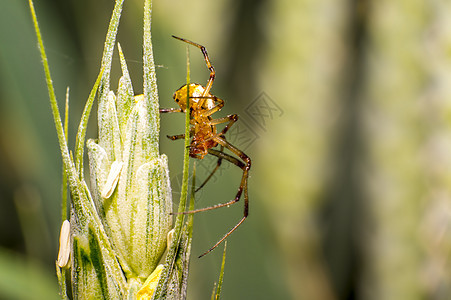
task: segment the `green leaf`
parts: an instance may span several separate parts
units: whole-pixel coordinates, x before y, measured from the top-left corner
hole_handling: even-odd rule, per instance
[[[151,16],[152,4],[151,0],[146,0],[144,4],[144,25],[143,48],[143,91],[145,102],[149,107],[147,108],[148,114],[148,134],[147,132],[148,140],[147,150],[149,156],[154,157],[159,154],[159,139],[160,121],[158,95],[156,80],[156,76],[151,39]]]
[[[225,241],[221,267],[220,274],[218,282],[216,289],[213,294],[211,300],[219,300],[222,287],[224,272],[225,265],[226,251],[227,245],[227,241]]]
[[[79,126],[77,136],[75,150],[76,151],[75,156],[77,171],[81,180],[83,179],[83,153],[84,149],[87,126],[92,107],[94,100],[100,84],[101,79],[103,75],[103,68],[99,74],[95,83],[91,91],[85,106]]]

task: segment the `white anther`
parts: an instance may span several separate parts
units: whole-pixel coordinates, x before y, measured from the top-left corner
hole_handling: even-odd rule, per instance
[[[117,185],[120,175],[121,169],[122,171],[123,162],[115,161],[111,166],[110,172],[109,172],[107,180],[102,190],[101,195],[102,198],[107,199],[111,196],[115,189]]]
[[[168,249],[171,245],[173,240],[173,236],[175,231],[175,229],[173,229],[169,231],[167,235],[167,247]]]
[[[59,244],[59,250],[57,262],[58,266],[62,268],[66,267],[68,265],[70,256],[70,222],[67,220],[65,220],[62,225],[61,228]]]

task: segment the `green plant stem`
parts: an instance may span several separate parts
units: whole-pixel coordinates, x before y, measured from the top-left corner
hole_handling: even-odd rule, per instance
[[[88,121],[95,98],[96,92],[97,92],[102,78],[104,73],[104,69],[102,69],[99,74],[95,83],[91,91],[87,101],[85,105],[81,120],[79,126],[77,134],[75,152],[76,150],[75,156],[75,160],[76,158],[75,164],[79,178],[82,180],[84,175],[83,168],[83,157],[85,141],[86,134]]]
[[[61,214],[62,218],[61,221],[64,222],[68,217],[68,187],[67,176],[63,166],[62,175],[62,201]],[[63,300],[67,299],[66,276],[66,270],[60,267],[56,264],[57,275],[60,288],[60,294]],[[69,88],[68,86],[66,93],[65,111],[64,124],[64,129],[66,141],[68,138],[68,133],[69,111]]]
[[[189,152],[190,138],[189,134],[190,124],[190,116],[188,108],[185,114],[185,129],[184,152],[184,158],[183,171],[182,184],[181,195],[178,209],[178,213],[175,226],[177,233],[178,234],[173,236],[177,238],[176,240],[180,239],[180,234],[184,218],[184,214],[182,214],[186,208],[186,204],[188,188],[189,170]],[[187,107],[189,107],[189,94],[190,72],[189,49],[187,45],[187,103]]]
[[[55,125],[59,139],[59,142],[65,165],[70,163],[70,158],[65,137],[64,131],[62,125],[54,89],[52,82],[48,61],[44,48],[41,34],[39,28],[37,19],[36,14],[32,0],[29,0],[29,4],[36,33],[38,41],[38,45],[44,69],[46,81],[47,86]]]
[[[183,213],[185,211],[187,199],[189,172],[189,151],[190,137],[189,133],[190,127],[190,118],[189,109],[185,114],[185,129],[184,156],[183,167],[182,186],[181,193],[177,215],[174,227],[173,241],[168,250],[166,257],[166,266],[163,270],[160,277],[160,281],[153,297],[153,299],[165,299],[167,291],[167,285],[170,278],[170,273],[173,270],[182,235],[183,222],[185,217]],[[187,107],[189,107],[189,94],[190,72],[189,49],[187,45]]]

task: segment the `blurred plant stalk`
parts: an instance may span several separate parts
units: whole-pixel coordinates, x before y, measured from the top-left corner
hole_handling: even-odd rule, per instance
[[[312,0],[292,1],[271,1],[271,18],[265,31],[267,40],[271,41],[263,69],[260,73],[260,88],[270,95],[284,111],[283,121],[274,122],[267,129],[266,138],[258,140],[262,151],[259,160],[265,162],[255,173],[260,185],[267,188],[261,190],[260,196],[265,200],[270,212],[268,216],[272,222],[287,271],[287,282],[293,299],[336,299],[325,261],[321,254],[321,232],[317,227],[315,217],[324,203],[322,199],[324,189],[333,174],[330,157],[340,113],[342,109],[337,99],[342,81],[341,69],[345,63],[346,48],[342,36],[346,29],[346,6],[344,1],[318,1]],[[282,76],[274,76],[274,74],[285,74]],[[304,38],[293,38],[301,35]],[[259,178],[259,174],[266,174]]]
[[[151,41],[151,0],[146,0],[144,6],[144,41],[143,45],[144,77],[143,95],[135,96],[122,48],[118,45],[122,73],[116,93],[109,89],[111,65],[123,0],[116,1],[106,38],[100,72],[85,106],[78,130],[74,152],[69,151],[67,144],[68,96],[66,100],[66,114],[63,128],[46,56],[32,1],[29,0],[30,7],[41,53],[48,89],[64,167],[63,193],[69,189],[71,194],[70,213],[70,222],[63,220],[57,266],[57,273],[63,299],[68,299],[67,291],[72,291],[72,299],[185,299],[192,230],[192,216],[178,215],[174,230],[172,230],[172,200],[167,161],[167,156],[159,154],[159,106],[157,93],[156,78]],[[99,138],[87,140],[90,170],[91,190],[84,179],[83,157],[87,124],[96,94],[98,99],[98,118]],[[184,212],[186,204],[188,173],[188,151],[185,146],[184,178],[179,212]],[[168,249],[164,264],[158,265],[166,249]],[[63,196],[63,219],[67,214]],[[70,270],[70,280],[66,277]],[[188,133],[185,142],[189,141]]]
[[[449,52],[451,39],[450,20],[451,4],[446,1],[384,1],[375,1],[371,6],[369,34],[373,48],[368,56],[369,79],[366,85],[365,133],[368,138],[369,160],[365,176],[370,198],[369,206],[373,223],[366,240],[367,269],[363,276],[362,296],[366,299],[449,299],[451,291],[449,261],[451,251],[449,230],[451,205],[450,164],[450,96],[451,62]]]

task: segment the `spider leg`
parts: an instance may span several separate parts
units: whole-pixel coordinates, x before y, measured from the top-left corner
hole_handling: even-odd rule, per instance
[[[167,135],[167,139],[168,138],[172,140],[184,139],[185,138],[185,134],[181,134],[177,135],[171,135],[173,136]]]
[[[238,119],[238,115],[234,114],[233,115],[229,115],[225,117],[210,120],[210,125],[214,126],[215,125],[227,122],[229,122],[223,129],[222,131],[212,136],[207,139],[204,140],[206,141],[211,140],[215,140],[219,138],[223,139],[226,143],[228,143],[225,139],[225,135],[230,128]],[[237,149],[236,149],[236,150],[240,151]]]
[[[221,243],[242,224],[247,217],[249,209],[248,190],[248,180],[249,172],[251,165],[251,160],[245,153],[234,146],[221,137],[216,137],[215,139],[220,145],[229,150],[241,159],[238,159],[221,151],[211,149],[210,148],[208,152],[213,155],[218,157],[218,158],[227,160],[243,170],[243,173],[238,191],[234,199],[225,203],[223,203],[204,208],[197,209],[190,211],[183,212],[182,214],[189,214],[206,211],[231,205],[239,201],[243,193],[244,197],[244,207],[243,216],[237,224],[233,227],[214,245],[207,251],[198,257],[201,257],[207,254],[213,250]]]
[[[247,217],[247,215],[245,215],[240,221],[223,236],[219,241],[208,250],[199,256],[198,258],[200,258],[211,252],[213,250],[220,244],[242,224]],[[245,203],[245,210],[249,208],[248,207]]]
[[[159,109],[159,112],[162,113],[167,113],[182,112],[181,108],[175,109],[177,108],[162,108],[164,109]],[[171,135],[173,136],[167,135],[167,139],[168,138],[172,140],[183,139],[185,138],[185,136],[184,134],[181,134],[177,135]]]
[[[158,110],[160,111],[158,112],[163,113],[167,113],[182,112],[181,108],[163,108]]]
[[[221,150],[210,149],[209,148],[208,153],[217,157],[222,160],[223,159],[224,159],[235,165],[243,170],[245,169],[246,165],[245,163],[244,163],[240,160],[226,153]]]
[[[197,188],[195,192],[199,191],[200,189],[204,187],[207,182],[212,178],[214,174],[220,166],[223,158],[243,169],[243,163],[237,159],[230,156],[226,158],[222,157],[227,154],[223,153],[224,146],[221,144],[221,150],[219,151],[213,149],[209,149],[208,152],[213,155],[218,157],[217,165],[211,173],[201,185]],[[215,125],[227,122],[229,122],[221,132],[208,139],[214,139],[221,136],[224,141],[226,141],[224,134],[228,131],[233,124],[238,120],[238,116],[236,114],[232,115],[229,115],[225,117],[211,120],[211,125]]]
[[[213,99],[217,104],[212,108],[208,110],[203,112],[202,115],[206,117],[211,115],[220,110],[221,110],[224,105],[224,100],[221,99],[213,95],[209,96],[193,96],[189,98],[198,98],[209,99]]]
[[[228,123],[220,133],[213,137],[212,136],[213,139],[217,137],[216,136],[220,137],[220,136],[224,136],[225,134],[230,128],[238,119],[238,115],[234,114],[230,115],[228,115],[228,116],[216,119],[213,119],[209,122],[211,122],[211,125],[215,125],[228,122]]]
[[[218,150],[210,149],[208,151],[209,153],[218,157],[217,164],[215,168],[213,170],[200,186],[194,191],[197,192],[205,186],[208,181],[212,178],[214,174],[219,168],[222,163],[223,157],[215,153]],[[218,152],[222,153],[224,152],[222,152],[224,148],[225,147],[221,146],[221,150]],[[227,160],[231,161],[228,159],[227,159]],[[231,158],[233,158],[232,156]]]
[[[204,208],[197,209],[189,211],[182,212],[181,214],[189,214],[206,211],[222,207],[228,206],[235,203],[239,201],[240,198],[243,191],[246,191],[244,196],[245,200],[245,206],[247,207],[248,198],[247,195],[247,183],[249,170],[251,166],[251,161],[249,157],[243,152],[228,142],[224,139],[220,137],[216,137],[215,140],[222,146],[228,149],[238,156],[242,161],[236,158],[221,151],[210,149],[207,152],[218,157],[221,159],[225,159],[232,163],[243,170],[243,174],[238,191],[234,199],[227,202],[219,204]],[[247,209],[245,214],[247,217]]]
[[[221,137],[217,137],[213,139],[219,143],[222,146],[229,150],[240,158],[244,162],[244,166],[240,164],[236,163],[236,165],[242,169],[243,173],[240,185],[237,193],[234,200],[228,201],[230,202],[222,206],[225,206],[238,202],[240,198],[242,193],[244,192],[245,209],[244,210],[244,220],[247,216],[248,212],[248,201],[247,186],[249,171],[251,167],[251,161],[250,157],[245,154],[245,153],[234,146]],[[236,158],[235,160],[239,162]]]
[[[235,147],[226,141],[222,140],[230,146],[226,147],[233,152],[246,162],[245,164],[239,160],[224,153],[213,149],[208,152],[214,155],[218,154],[224,158],[228,157],[231,159],[226,159],[243,169],[243,175],[239,189],[237,195],[234,200],[230,201],[222,206],[227,206],[234,203],[238,202],[242,192],[244,192],[244,207],[243,216],[236,225],[229,230],[221,239],[208,250],[199,256],[199,258],[207,254],[216,248],[220,244],[229,236],[244,222],[248,215],[249,208],[248,193],[248,173],[251,166],[251,161],[249,157],[240,150]],[[222,207],[221,205],[216,207]],[[216,154],[212,153],[216,152]]]
[[[196,47],[200,49],[204,57],[207,67],[210,71],[210,76],[202,96],[207,96],[213,84],[213,82],[215,78],[215,72],[214,68],[211,63],[207,52],[205,47],[201,45],[186,39],[182,38],[172,35],[172,37],[184,42],[185,42]],[[203,103],[198,104],[201,106],[202,104]]]

